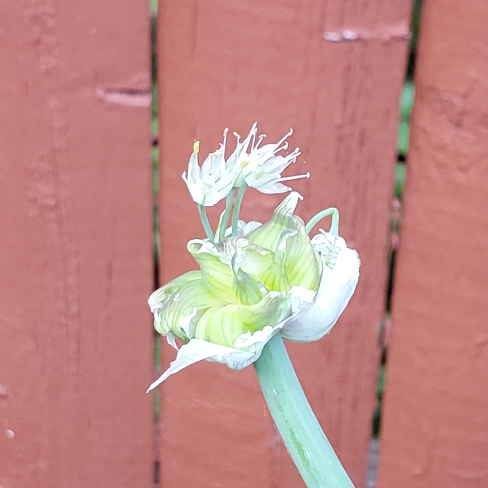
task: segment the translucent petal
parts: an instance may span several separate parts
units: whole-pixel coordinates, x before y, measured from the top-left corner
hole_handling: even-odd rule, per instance
[[[300,286],[314,291],[318,290],[320,280],[322,272],[322,263],[309,238],[305,228],[304,222],[297,217],[293,222],[295,226],[296,233],[287,240],[286,245],[286,269],[288,278],[291,286]]]
[[[237,231],[237,237],[247,237],[251,232],[262,225],[260,222],[255,221],[251,221],[247,223],[241,220],[238,220]],[[232,226],[225,230],[225,237],[230,237],[232,234]]]
[[[162,308],[173,296],[176,291],[178,291],[181,286],[192,281],[201,279],[201,271],[191,271],[181,275],[158,289],[151,294],[148,300],[149,305],[152,313]]]
[[[357,251],[347,248],[337,254],[334,265],[331,267],[324,265],[320,284],[315,301],[287,322],[281,333],[284,338],[297,342],[307,342],[317,340],[329,333],[354,293],[359,276],[360,262]]]
[[[297,233],[295,230],[289,229],[285,229],[281,234],[276,249],[271,266],[258,276],[259,280],[270,290],[287,292],[292,288],[288,277],[286,265],[287,252],[286,251],[287,240]]]
[[[257,228],[249,234],[249,240],[263,247],[271,248],[275,253],[272,266],[257,277],[270,289],[278,291],[289,291],[292,286],[301,286],[310,290],[317,291],[320,280],[322,265],[321,261],[310,240],[306,231],[304,222],[301,218],[292,214],[298,201],[299,196],[296,192],[292,192],[275,211],[270,221]]]
[[[301,196],[296,192],[291,192],[275,210],[270,220],[249,233],[248,238],[250,241],[262,247],[275,251],[279,240],[284,230],[297,228],[293,221],[300,218],[292,215]]]
[[[252,276],[241,269],[239,263],[238,254],[236,254],[232,260],[232,267],[234,275],[234,279],[233,288],[235,295],[240,303],[244,305],[250,305],[258,303],[262,299],[263,295],[262,291],[257,281]]]
[[[188,180],[190,185],[194,185],[200,178],[200,169],[198,163],[198,153],[194,151],[191,156],[190,159],[188,169]]]
[[[223,262],[219,256],[216,246],[207,241],[199,240],[193,240],[188,243],[188,250],[199,264],[203,280],[210,290],[218,297],[224,301],[232,303],[237,301],[233,292],[232,287],[234,279],[234,275],[230,266],[230,258],[228,264]]]
[[[148,391],[152,390],[160,384],[170,376],[193,364],[202,360],[206,360],[223,364],[235,370],[240,370],[250,365],[258,359],[265,345],[271,338],[275,334],[281,329],[284,323],[280,323],[272,327],[267,327],[254,333],[247,332],[237,339],[236,343],[239,344],[239,348],[229,347],[213,343],[199,339],[193,339],[187,344],[183,345],[177,354],[176,358],[165,373],[149,387]]]
[[[167,296],[164,305],[159,309],[154,312],[155,320],[155,327],[158,332],[164,335],[170,334],[184,341],[187,341],[194,337],[196,324],[198,320],[207,309],[214,306],[222,306],[223,302],[208,290],[202,279],[196,280],[181,282],[176,286],[171,287],[173,293]]]
[[[270,185],[265,186],[261,186],[259,189],[260,192],[266,194],[278,194],[288,192],[292,190],[291,187],[290,187],[278,182],[275,183]]]
[[[207,310],[200,319],[197,324],[195,332],[195,338],[205,340],[213,343],[232,347],[239,336],[248,330],[243,322],[239,318],[239,305],[227,305],[223,307],[214,307]]]
[[[214,247],[218,257],[224,262],[232,264],[233,260],[235,265],[246,272],[253,274],[258,274],[269,266],[271,262],[273,253],[267,249],[257,245],[242,237],[231,237],[226,239],[218,246]]]
[[[220,148],[219,150],[209,154],[205,160],[202,165],[201,172],[202,178],[208,177],[210,175],[216,175],[220,176],[221,174],[222,164],[223,152]]]
[[[223,346],[198,339],[192,339],[189,343],[182,346],[178,352],[175,360],[170,365],[170,366],[160,378],[151,384],[147,391],[149,392],[160,384],[171,375],[176,373],[193,364],[202,360],[213,358],[217,359],[229,356],[228,362],[232,355],[235,359],[236,366],[241,366],[234,369],[241,369],[249,364],[253,362],[255,356],[259,358],[259,354],[255,354]]]
[[[227,305],[223,307],[217,307],[207,310],[198,322],[196,328],[195,337],[204,340],[231,347],[235,345],[235,341],[243,334],[248,331],[253,333],[259,330],[263,330],[266,326],[274,326],[280,323],[291,315],[292,311],[290,301],[286,294],[282,293],[271,292],[267,295],[258,303],[251,305]]]

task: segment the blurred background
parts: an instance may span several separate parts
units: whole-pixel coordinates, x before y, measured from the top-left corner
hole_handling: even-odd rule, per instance
[[[246,135],[253,122],[274,141],[294,127],[290,145],[302,149],[293,173],[311,172],[311,178],[293,185],[305,198],[296,211],[306,220],[323,208],[337,206],[341,213],[341,234],[363,259],[357,292],[329,337],[312,344],[286,344],[302,385],[328,437],[357,487],[488,487],[488,266],[485,258],[488,253],[488,4],[483,0],[348,1],[287,1],[151,0],[149,5],[131,0],[27,1],[0,4],[0,280],[0,488],[31,487],[287,488],[304,486],[274,427],[251,367],[237,373],[217,364],[199,363],[169,379],[155,394],[144,394],[148,385],[174,358],[174,351],[154,334],[147,299],[152,290],[195,265],[186,250],[187,240],[203,235],[196,208],[181,178],[196,139],[203,154],[217,149],[224,128]],[[280,198],[251,192],[242,206],[245,220],[267,220]],[[222,208],[217,205],[209,214],[215,225]]]

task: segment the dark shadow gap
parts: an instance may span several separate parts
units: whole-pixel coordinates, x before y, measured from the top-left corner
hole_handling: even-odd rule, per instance
[[[160,236],[159,213],[159,121],[157,78],[157,22],[158,0],[149,0],[150,41],[151,81],[151,116],[150,125],[152,137],[151,142],[151,159],[153,228],[152,226],[153,246],[153,290],[159,288],[160,284],[159,274],[160,270]],[[160,460],[161,456],[160,447],[160,431],[159,427],[160,417],[160,392],[156,389],[151,393],[153,400],[153,427],[154,436],[153,440],[154,450],[153,473],[153,488],[160,488]],[[153,363],[154,377],[160,370],[161,356],[159,335],[154,329],[153,344]]]
[[[386,379],[388,349],[391,332],[391,312],[396,260],[401,222],[403,192],[406,178],[411,115],[414,98],[414,77],[420,17],[423,0],[413,0],[413,7],[411,21],[411,38],[404,86],[401,97],[400,117],[398,135],[398,154],[395,163],[395,176],[390,214],[388,252],[388,276],[385,300],[385,316],[379,328],[378,346],[381,352],[376,387],[377,404],[374,410],[372,418],[372,437],[369,455],[366,488],[373,488],[377,487],[377,475],[380,447],[382,402]]]

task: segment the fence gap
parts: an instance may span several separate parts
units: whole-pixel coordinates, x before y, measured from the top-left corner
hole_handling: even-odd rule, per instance
[[[406,176],[406,163],[408,148],[411,115],[414,96],[414,71],[419,22],[422,0],[414,0],[410,25],[411,36],[405,75],[405,79],[399,102],[400,106],[400,113],[398,131],[398,147],[396,160],[389,219],[389,229],[387,246],[388,256],[388,276],[385,303],[385,315],[380,325],[378,343],[380,350],[380,359],[376,387],[377,404],[374,410],[372,420],[372,436],[369,454],[369,466],[367,480],[367,488],[376,488],[381,442],[381,417],[387,365],[388,348],[390,343],[392,326],[391,317],[391,305],[394,286],[394,280],[396,257],[400,241],[399,235],[401,223],[403,190]]]
[[[157,30],[158,0],[149,0],[150,41],[151,73],[151,118],[150,122],[152,139],[151,157],[153,227],[153,256],[154,282],[153,287],[155,291],[160,285],[160,246],[161,242],[159,220],[159,192],[160,186],[159,181],[160,177],[159,160],[159,127],[158,82]],[[161,431],[160,427],[161,407],[161,391],[157,389],[151,393],[153,397],[154,445],[154,488],[160,488],[161,452]],[[153,336],[153,361],[155,378],[161,373],[161,337],[154,329]]]

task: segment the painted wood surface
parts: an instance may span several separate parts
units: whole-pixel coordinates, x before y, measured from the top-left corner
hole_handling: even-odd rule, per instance
[[[370,2],[363,0],[339,2],[276,0],[258,4],[250,1],[228,2],[221,0],[165,2],[160,3],[158,47],[161,130],[161,278],[164,282],[195,266],[185,248],[188,239],[203,236],[195,208],[181,178],[196,138],[202,141],[201,154],[217,149],[225,126],[244,135],[256,119],[270,142],[279,138],[292,126],[295,130],[290,144],[300,146],[303,154],[293,168],[296,173],[311,171],[312,178],[293,185],[306,197],[297,210],[306,219],[325,207],[338,206],[341,212],[341,232],[352,247],[357,248],[363,260],[362,273],[357,293],[337,326],[326,340],[306,345],[289,345],[289,350],[305,390],[321,422],[357,486],[364,486],[378,360],[377,335],[384,308],[388,208],[391,197],[396,146],[399,95],[403,80],[408,34],[409,1]],[[271,423],[252,368],[236,373],[219,364],[199,363],[171,378],[162,387],[162,486],[169,488],[214,486],[296,488],[303,485]],[[243,212],[245,219],[267,219],[280,198],[254,194],[245,201]],[[174,351],[168,348],[163,349],[163,368],[174,358]],[[212,215],[215,223],[220,207]]]
[[[0,487],[14,488],[152,487],[152,399],[144,393],[151,379],[152,338],[151,319],[145,303],[152,286],[151,196],[149,115],[150,87],[147,5],[139,2],[103,0],[67,1],[36,0],[0,3],[0,272],[2,287],[0,298]]]
[[[488,4],[482,1],[468,0],[464,2],[429,0],[424,3],[416,78],[416,92],[405,195],[405,209],[393,307],[393,335],[389,359],[380,462],[379,487],[417,488],[448,487],[479,488],[488,486],[488,346],[488,264],[488,215],[486,210],[488,185]]]

